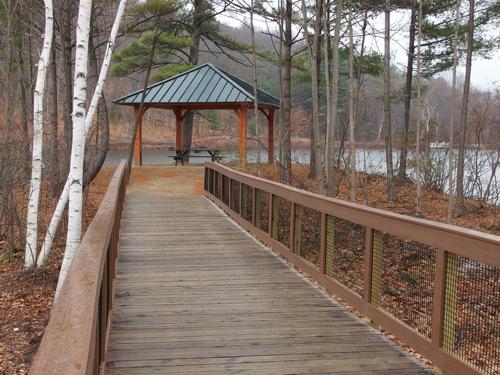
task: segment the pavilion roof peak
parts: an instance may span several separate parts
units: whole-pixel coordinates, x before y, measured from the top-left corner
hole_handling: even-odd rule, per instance
[[[150,105],[175,106],[184,104],[188,105],[229,104],[238,104],[254,103],[253,85],[231,74],[224,71],[210,63],[205,63],[194,68],[149,86],[146,93],[145,104]],[[280,106],[280,100],[261,89],[258,89],[257,101],[259,105],[264,105],[277,108]],[[135,106],[141,103],[142,89],[112,101],[116,104]]]

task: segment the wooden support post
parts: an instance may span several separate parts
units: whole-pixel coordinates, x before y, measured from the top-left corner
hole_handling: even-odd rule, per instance
[[[180,109],[175,109],[174,112],[176,119],[176,150],[180,150],[182,147],[182,110]]]
[[[367,227],[365,235],[365,260],[364,258],[365,266],[365,271],[363,299],[370,303],[372,295],[372,284],[373,278],[372,280],[373,262],[373,246],[374,232],[373,228]]]
[[[274,108],[269,110],[268,123],[268,164],[273,164],[274,160],[274,134],[275,116],[275,112]]]
[[[136,135],[134,146],[134,157],[135,165],[140,166],[142,166],[142,117],[145,111],[145,109],[141,114],[138,106],[134,106],[134,123],[135,123],[139,117],[139,120]]]
[[[239,155],[240,167],[245,167],[247,158],[247,107],[242,107],[238,110],[239,124],[239,131],[240,129],[239,138],[240,136],[239,143]]]

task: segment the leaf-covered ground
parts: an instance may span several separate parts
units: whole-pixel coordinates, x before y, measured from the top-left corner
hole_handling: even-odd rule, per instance
[[[47,265],[43,271],[27,274],[23,273],[22,250],[13,254],[15,261],[8,263],[0,264],[0,373],[5,375],[18,374],[24,374],[28,372],[30,364],[43,335],[44,329],[47,324],[57,281],[64,248],[64,242],[65,226],[63,225],[54,243],[53,252]],[[101,201],[113,172],[114,168],[104,168],[91,185],[86,196],[86,201],[84,215],[84,231],[92,219]],[[51,212],[56,202],[54,198],[48,199],[46,195],[42,201],[52,207],[42,207],[43,212]],[[40,244],[43,239],[44,233],[40,233],[39,238]],[[3,244],[0,239],[0,256]],[[47,223],[42,223],[41,227],[45,228]],[[49,214],[44,220],[50,220]]]

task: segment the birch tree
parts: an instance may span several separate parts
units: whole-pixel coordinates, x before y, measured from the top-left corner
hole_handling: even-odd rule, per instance
[[[339,73],[339,64],[340,60],[339,55],[339,50],[341,26],[341,21],[343,9],[343,0],[337,0],[336,9],[335,28],[332,49],[332,69],[333,67],[331,82],[331,112],[330,125],[327,129],[326,140],[326,161],[327,167],[326,172],[327,176],[328,196],[335,196],[335,169],[334,171],[335,155],[334,148],[336,125],[337,121],[338,101]]]
[[[67,273],[80,245],[82,228],[83,204],[83,174],[85,143],[85,129],[87,86],[88,58],[88,49],[92,3],[92,0],[81,0],[79,4],[79,10],[77,22],[74,77],[72,122],[73,126],[69,181],[68,227],[66,241],[66,246],[56,292],[56,296],[63,285]]]
[[[37,78],[33,95],[33,139],[32,162],[32,171],[30,193],[27,214],[27,231],[24,268],[27,270],[34,268],[37,252],[38,216],[39,199],[41,187],[42,167],[43,129],[43,105],[46,79],[51,55],[53,36],[53,5],[52,0],[45,0],[45,31],[43,45],[38,64]]]
[[[109,69],[117,35],[123,16],[127,0],[121,0],[119,4],[114,22],[110,33],[101,69],[99,76],[88,111],[85,118],[85,134],[88,133],[92,125],[93,119],[97,110],[98,104],[103,92],[104,87]],[[68,176],[62,192],[47,231],[44,243],[41,251],[36,263],[38,267],[43,267],[47,260],[64,211],[69,199],[69,194],[70,180]]]

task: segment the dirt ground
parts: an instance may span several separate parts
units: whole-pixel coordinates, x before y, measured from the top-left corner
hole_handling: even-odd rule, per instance
[[[47,265],[43,271],[27,274],[23,273],[23,268],[22,256],[17,256],[15,261],[5,264],[0,264],[0,374],[26,374],[43,335],[44,329],[47,324],[64,249],[64,243],[65,226],[63,225],[60,229]],[[92,220],[105,193],[110,180],[114,171],[114,167],[103,168],[88,190],[86,197],[84,217],[84,231]],[[51,205],[43,211],[51,213],[56,202],[56,198],[47,198],[47,192],[43,201]],[[50,219],[50,213],[42,219],[41,228],[45,228],[47,223]],[[44,233],[39,233],[39,247],[43,240]]]
[[[133,168],[129,185],[127,189],[128,194],[142,193],[146,190],[150,195],[163,194],[177,196],[184,196],[203,195],[204,166],[165,166],[155,165],[153,166],[144,166],[140,168]]]

